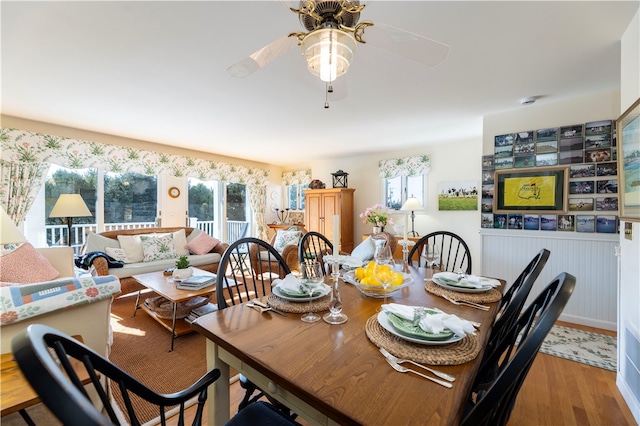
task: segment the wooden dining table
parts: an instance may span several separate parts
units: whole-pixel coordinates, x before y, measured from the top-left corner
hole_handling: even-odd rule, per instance
[[[491,308],[487,311],[456,305],[425,290],[425,278],[431,276],[431,270],[411,267],[411,283],[387,298],[387,302],[436,308],[480,324],[475,337],[481,348],[475,359],[456,365],[432,365],[432,367],[455,376],[452,389],[410,373],[399,373],[389,365],[365,330],[371,323],[370,318],[379,312],[383,299],[364,296],[354,285],[339,281],[339,291],[348,321],[339,325],[331,325],[323,321],[308,324],[300,320],[301,314],[290,313],[284,316],[269,312],[261,313],[242,303],[201,317],[191,325],[207,338],[207,368],[218,367],[223,375],[211,386],[208,402],[208,425],[222,425],[230,418],[229,383],[229,366],[243,374],[263,390],[289,407],[309,424],[327,425],[332,424],[393,425],[458,424],[460,420],[486,345],[489,332],[498,309],[498,302],[486,303]]]

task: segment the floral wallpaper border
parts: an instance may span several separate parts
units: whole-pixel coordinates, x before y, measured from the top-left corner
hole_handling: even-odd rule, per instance
[[[282,172],[282,177],[283,185],[287,186],[294,185],[303,185],[311,183],[312,171],[311,169],[306,169],[306,170],[302,170],[287,172]]]
[[[395,159],[381,160],[378,164],[380,177],[385,179],[398,177],[399,176],[414,176],[428,173],[430,169],[430,156],[426,154],[425,155],[404,157]]]
[[[203,180],[214,180],[244,184],[267,185],[269,174],[268,170],[182,156],[75,139],[42,134],[11,128],[0,128],[0,143],[3,161],[17,163],[50,163],[73,169],[84,168],[102,168],[114,173],[133,172],[149,175],[157,175],[165,173],[175,177],[191,177]]]

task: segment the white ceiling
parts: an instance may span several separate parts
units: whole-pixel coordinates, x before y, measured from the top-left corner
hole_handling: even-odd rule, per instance
[[[297,16],[278,1],[199,1],[15,2],[1,1],[2,34],[2,114],[279,165],[297,164],[315,159],[408,148],[468,138],[482,139],[482,115],[519,108],[522,97],[537,96],[540,104],[620,88],[620,38],[640,5],[639,0],[623,2],[475,1],[369,1],[360,18],[397,27],[444,43],[452,47],[446,60],[432,69],[367,45],[359,45],[346,78],[347,95],[324,109],[324,84],[309,73],[297,49],[243,79],[229,77],[226,68],[279,37],[302,29]]]

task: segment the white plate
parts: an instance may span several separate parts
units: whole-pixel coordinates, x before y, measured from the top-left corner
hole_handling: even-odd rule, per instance
[[[293,297],[288,295],[281,291],[278,286],[272,287],[272,292],[277,296],[285,300],[293,302],[306,302],[318,299],[325,296],[330,293],[331,287],[323,283],[321,289],[321,294],[316,296],[308,297],[309,296],[303,297]]]
[[[463,293],[479,293],[489,291],[494,287],[487,285],[483,286],[480,288],[471,287],[455,286],[446,284],[440,281],[436,278],[432,278],[432,281],[438,285],[446,289]]]
[[[415,343],[426,345],[444,345],[456,342],[462,340],[462,337],[455,334],[450,339],[442,340],[426,340],[407,336],[397,331],[389,321],[387,317],[387,312],[382,311],[378,313],[377,320],[381,326],[392,334],[402,339]]]

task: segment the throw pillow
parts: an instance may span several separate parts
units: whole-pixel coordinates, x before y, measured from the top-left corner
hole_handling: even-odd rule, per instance
[[[293,227],[288,230],[277,230],[276,236],[273,247],[281,254],[286,246],[292,244],[297,246],[302,236],[302,231],[294,227]]]
[[[142,262],[144,258],[144,254],[141,240],[140,235],[119,235],[117,237],[121,247],[125,250],[128,259],[133,263]],[[147,236],[151,236],[154,234],[147,234]]]
[[[122,261],[125,263],[133,263],[127,258],[125,250],[121,248],[105,247],[105,251],[107,255],[115,259],[116,260]]]
[[[59,277],[59,273],[44,256],[40,253],[29,243],[24,243],[14,250],[0,258],[0,281],[14,283],[34,283],[52,280]]]
[[[184,229],[179,230],[173,233],[173,239],[175,251],[178,256],[187,256],[190,254],[188,249],[186,248],[187,242],[186,234]]]
[[[200,234],[203,232],[202,230],[198,228],[194,228],[190,234],[186,237],[187,241],[187,243],[189,243]]]
[[[108,238],[98,234],[94,232],[89,232],[87,236],[86,247],[85,252],[87,253],[95,251],[105,252],[106,254],[105,248],[108,247],[116,248],[120,248],[120,244],[117,239]]]
[[[373,237],[369,236],[357,246],[354,249],[351,254],[351,256],[355,257],[362,260],[364,262],[373,259],[375,251],[375,246],[372,238]]]
[[[154,236],[140,235],[143,251],[143,262],[149,262],[157,260],[170,259],[175,259],[177,256],[174,247],[173,236],[171,233],[164,236]]]
[[[190,252],[197,255],[200,255],[208,253],[219,244],[220,241],[204,232],[201,232],[192,240],[186,245]]]

